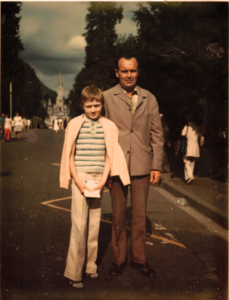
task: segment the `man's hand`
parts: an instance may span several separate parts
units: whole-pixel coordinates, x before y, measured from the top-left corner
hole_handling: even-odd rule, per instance
[[[110,189],[112,188],[112,177],[108,176],[107,180],[105,184],[106,187]]]
[[[161,173],[162,172],[158,171],[151,170],[150,173],[150,181],[152,184],[153,185],[159,182],[159,181],[161,177]]]

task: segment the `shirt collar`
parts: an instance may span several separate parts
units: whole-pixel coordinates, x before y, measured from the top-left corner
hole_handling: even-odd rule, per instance
[[[139,93],[138,86],[135,86],[134,91],[133,90],[132,95],[137,94],[138,96]],[[123,88],[122,89],[125,95],[127,95],[127,91]]]
[[[87,117],[85,113],[83,116],[83,118],[86,118],[84,119],[92,123],[97,123],[98,121],[98,119],[93,120]]]

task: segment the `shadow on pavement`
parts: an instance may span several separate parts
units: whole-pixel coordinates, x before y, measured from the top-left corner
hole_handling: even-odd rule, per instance
[[[98,242],[98,252],[97,263],[98,267],[101,265],[102,261],[103,258],[111,241],[112,224],[104,223],[106,222],[101,222],[100,224],[100,228]],[[107,219],[107,216],[105,215],[110,215],[112,214],[107,214],[102,216],[104,217],[102,218]]]
[[[10,176],[14,173],[10,172],[0,172],[0,177],[6,176]]]

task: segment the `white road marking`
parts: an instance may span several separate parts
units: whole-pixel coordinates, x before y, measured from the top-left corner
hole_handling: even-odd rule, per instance
[[[153,246],[154,244],[150,242],[146,241],[146,244]]]
[[[219,236],[228,241],[228,231],[224,228],[218,224],[201,213],[195,209],[188,205],[186,206],[179,206],[179,208],[186,212],[200,223],[206,227],[210,232],[214,233]],[[172,195],[172,194],[161,188],[158,188],[157,191],[162,195],[172,202],[172,203],[176,205],[176,197]]]
[[[165,232],[164,234],[171,238],[172,240],[177,241],[177,240],[171,233]]]
[[[165,226],[164,228],[163,225],[159,223],[160,224],[154,223],[156,231],[157,230],[166,230]]]
[[[69,212],[72,210],[64,208],[60,206],[57,206],[50,203],[66,200],[68,200],[72,198],[70,197],[64,197],[66,198],[62,198],[50,200],[42,202],[40,203],[43,205],[44,205],[57,209]],[[163,241],[165,245],[167,243],[173,244],[186,249],[186,246],[182,244],[175,241],[169,240],[165,238],[161,237],[151,234],[147,233],[147,236],[150,236],[152,238],[158,239]],[[101,219],[102,222],[106,222],[107,223],[112,224],[112,221],[103,219]],[[147,243],[151,245],[153,245],[152,243],[148,242]],[[105,192],[108,192],[110,190],[105,190]],[[130,230],[130,227],[127,227],[128,230]]]

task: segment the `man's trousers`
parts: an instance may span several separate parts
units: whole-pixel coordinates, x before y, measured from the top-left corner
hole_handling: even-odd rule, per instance
[[[64,276],[74,281],[82,281],[82,276],[85,259],[86,249],[87,246],[86,273],[97,273],[97,267],[96,263],[98,248],[98,237],[100,224],[101,210],[101,198],[86,198],[83,196],[73,180],[72,181],[72,202],[71,213],[72,225],[70,237],[70,241],[65,271]],[[102,177],[102,173],[76,173],[81,181],[85,179],[92,180],[96,180],[100,181]]]
[[[150,178],[148,174],[144,176],[131,176],[131,183],[130,187],[131,195],[131,258],[133,262],[137,263],[142,264],[146,262],[145,244],[146,238],[146,207],[148,195]],[[126,206],[127,202],[128,186],[124,186],[119,178],[115,176],[116,177],[112,177],[112,187],[111,191],[112,209],[113,220],[112,229],[112,239],[113,261],[117,264],[121,264],[127,261],[127,241],[126,218]]]

